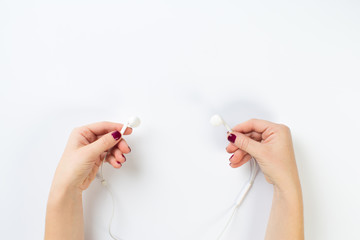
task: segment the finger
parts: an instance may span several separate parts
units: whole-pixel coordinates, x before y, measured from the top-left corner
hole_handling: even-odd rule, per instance
[[[125,124],[111,122],[103,121],[104,122],[99,122],[86,125],[84,127],[88,129],[93,133],[96,135],[103,135],[115,130],[119,131],[119,133],[124,125]],[[125,130],[124,135],[128,135],[132,133],[132,129],[131,127],[127,127],[126,132]]]
[[[117,161],[115,157],[111,154],[111,155],[108,156],[107,161],[115,168],[120,168],[122,165],[120,161]]]
[[[115,148],[112,150],[112,154],[115,158],[117,162],[118,161],[122,163],[124,163],[126,161],[126,157],[124,155],[120,150],[121,149]]]
[[[231,163],[229,165],[233,168],[237,168],[241,166],[251,160],[252,156],[250,154],[246,154],[238,163],[233,163],[235,164]]]
[[[116,130],[107,134],[106,134],[100,138],[90,144],[87,145],[83,148],[85,148],[92,154],[98,157],[100,154],[106,151],[116,145],[120,140],[122,136],[120,132]]]
[[[246,133],[245,135],[255,140],[260,142],[262,139],[262,134],[255,132],[249,132],[251,133]],[[238,147],[231,143],[228,143],[230,144],[226,147],[226,151],[229,153],[233,153],[240,148],[238,148]]]
[[[118,143],[116,147],[121,151],[121,152],[126,154],[131,152],[131,150],[127,143],[125,139],[122,138],[119,143]]]
[[[263,150],[262,149],[262,147],[261,143],[258,142],[243,134],[239,132],[234,132],[228,134],[228,138],[229,142],[230,142],[240,149],[250,154],[255,157],[258,156],[259,151]]]
[[[262,139],[262,134],[257,132],[253,132],[255,131],[248,133],[246,133],[244,134],[254,140],[259,141],[263,140]]]
[[[273,123],[265,120],[255,119],[251,119],[249,120],[239,124],[232,128],[233,131],[237,131],[243,133],[248,133],[254,131],[259,133],[263,133],[267,128],[275,124]]]
[[[229,161],[234,164],[236,164],[240,162],[243,158],[244,156],[248,154],[248,153],[245,152],[239,149],[229,158]]]
[[[238,148],[238,147],[233,144],[229,143],[227,147],[226,146],[226,151],[229,153],[233,153],[240,148]]]
[[[231,143],[230,142],[226,148],[226,151],[229,153],[233,153],[238,150],[241,151],[243,151],[244,153],[244,151],[238,148],[238,147]]]

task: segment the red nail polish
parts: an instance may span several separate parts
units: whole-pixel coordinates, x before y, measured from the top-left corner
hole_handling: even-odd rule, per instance
[[[130,151],[131,153],[131,148],[129,147],[128,147]]]
[[[234,154],[228,159],[230,160],[234,155]]]
[[[118,164],[122,165],[120,161],[117,161]]]
[[[123,153],[122,155],[126,162],[126,158]]]
[[[112,135],[115,140],[119,140],[121,137],[121,133],[118,131],[114,131],[112,134]]]
[[[233,143],[234,143],[236,139],[236,135],[232,134],[231,133],[228,137],[228,141],[229,141]]]

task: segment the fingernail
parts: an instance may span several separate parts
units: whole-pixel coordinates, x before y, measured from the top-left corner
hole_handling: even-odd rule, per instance
[[[117,161],[118,164],[122,165],[120,161]]]
[[[228,159],[230,160],[234,155],[234,154]]]
[[[124,157],[124,158],[126,162],[126,156],[125,158],[124,154],[121,155]]]
[[[112,135],[115,140],[119,140],[121,137],[121,133],[118,131],[114,131],[112,134]]]
[[[231,134],[228,136],[228,141],[232,142],[233,144],[235,142],[236,136],[237,135]]]
[[[128,147],[131,153],[131,149],[128,145]]]
[[[230,166],[233,164],[230,162],[229,165]]]

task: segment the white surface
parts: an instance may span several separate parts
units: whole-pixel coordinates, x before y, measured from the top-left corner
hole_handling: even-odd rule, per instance
[[[106,166],[105,174],[115,190],[117,201],[117,211],[114,221],[114,232],[128,240],[153,239],[214,239],[225,222],[226,213],[248,175],[248,165],[238,169],[231,169],[228,165],[227,140],[224,128],[210,126],[209,117],[218,112],[232,126],[250,118],[262,118],[287,124],[292,130],[304,196],[306,240],[320,240],[357,239],[360,219],[360,194],[358,141],[360,132],[359,96],[360,36],[360,4],[356,1],[246,1],[27,1],[2,0],[0,4],[0,50],[1,162],[2,167],[1,182],[0,226],[2,239],[41,239],[43,235],[46,201],[53,174],[72,127],[102,120],[125,122],[128,116],[139,115],[143,123],[127,140],[132,149],[123,168],[116,170]],[[260,173],[252,190],[232,223],[226,239],[263,239],[271,205],[272,189]],[[109,239],[105,228],[111,212],[110,199],[97,181],[84,194],[86,239]]]

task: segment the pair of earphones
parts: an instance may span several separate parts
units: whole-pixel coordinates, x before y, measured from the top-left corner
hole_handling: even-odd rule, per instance
[[[231,222],[236,212],[250,190],[253,184],[257,174],[259,168],[256,160],[252,157],[250,161],[251,169],[251,173],[248,181],[243,187],[235,200],[230,216],[224,227],[219,235],[218,234],[217,240],[221,240],[223,236]],[[110,237],[114,240],[121,240],[121,238],[116,237],[112,234],[111,229],[112,222],[115,210],[115,202],[114,195],[108,185],[107,181],[104,179],[102,169],[103,163],[106,160],[107,156],[111,149],[109,149],[106,154],[104,158],[100,167],[100,170],[97,176],[100,180],[102,184],[109,192],[111,196],[113,204],[113,209],[111,218],[109,223],[108,230]],[[210,118],[210,122],[213,126],[217,126],[224,125],[228,132],[234,132],[231,128],[224,120],[219,114],[215,114]],[[139,117],[133,116],[128,119],[128,120],[122,128],[120,132],[122,137],[128,127],[135,128],[139,126],[141,122]]]

